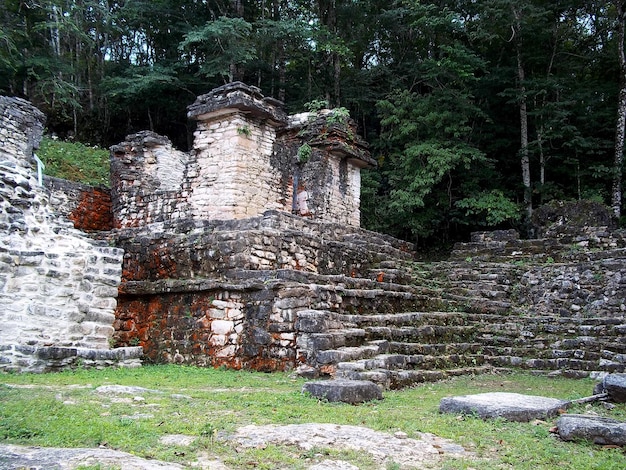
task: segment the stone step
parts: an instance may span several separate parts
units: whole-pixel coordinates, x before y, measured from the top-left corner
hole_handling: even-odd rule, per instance
[[[343,325],[337,319],[337,314],[326,310],[310,309],[305,309],[297,312],[296,329],[302,333],[321,333],[335,329],[341,329]]]
[[[456,343],[416,343],[389,341],[389,353],[412,355],[427,355],[434,356],[456,354],[481,354],[479,353],[491,354],[492,350],[485,348],[483,343],[478,342]]]
[[[367,340],[378,340],[382,339],[390,341],[402,342],[439,343],[443,341],[456,342],[470,342],[476,335],[477,331],[477,327],[473,325],[469,326],[452,326],[426,325],[417,327],[409,326],[400,327],[372,326],[365,327]]]
[[[626,257],[626,248],[605,249],[596,251],[591,251],[585,248],[581,249],[575,244],[566,244],[556,243],[546,246],[540,244],[526,244],[519,246],[507,246],[495,248],[487,247],[480,243],[470,244],[452,252],[449,257],[449,261],[464,261],[472,263],[477,263],[493,262],[502,264],[509,263],[521,267],[527,263],[564,263],[580,261],[599,261],[607,259]]]
[[[445,271],[445,275],[448,280],[452,282],[458,282],[469,281],[473,283],[479,282],[497,284],[508,284],[513,275],[520,274],[518,267],[514,270],[507,268],[504,269],[500,266],[487,266],[480,268],[469,267],[465,268],[460,268],[455,266],[450,268],[450,270]],[[498,272],[493,272],[495,270]]]
[[[463,284],[465,285],[453,285],[446,289],[446,295],[454,295],[466,298],[478,298],[494,300],[500,300],[506,302],[510,295],[510,286],[505,286],[493,285],[487,286],[483,284],[473,285]]]
[[[522,325],[513,322],[503,323],[485,323],[470,322],[464,326],[446,326],[434,325],[412,326],[365,326],[366,340],[385,340],[397,343],[413,343],[427,345],[434,344],[479,343],[486,347],[491,346],[501,347],[508,346],[523,346],[533,349],[558,348],[557,342],[566,339],[576,340],[581,338],[581,331],[572,331],[570,327],[566,327],[559,329],[553,327],[551,332],[544,331],[542,326],[538,325],[536,329],[529,325]],[[601,335],[595,342],[614,340],[616,348],[615,352],[621,353],[626,345],[619,343],[620,333],[616,330],[612,330],[615,335]]]
[[[501,315],[493,314],[457,312],[434,312],[409,312],[390,314],[337,314],[337,320],[345,325],[352,325],[359,328],[376,327],[384,324],[385,328],[420,327],[428,326],[439,327],[467,326],[472,325],[485,341],[495,338],[511,336],[525,342],[539,341],[543,338],[553,339],[553,334],[570,343],[576,341],[584,343],[591,341],[592,337],[622,337],[626,332],[626,325],[623,318],[608,317],[590,318],[579,317],[575,318],[570,317]]]
[[[482,350],[485,354],[496,355],[512,355],[544,358],[547,357],[574,357],[578,358],[590,356],[597,357],[597,356],[608,357],[618,354],[618,359],[626,363],[626,343],[619,341],[623,338],[612,338],[617,341],[611,342],[609,337],[594,338],[592,341],[584,341],[584,345],[569,345],[558,338],[553,342],[546,341],[546,338],[540,338],[536,340],[526,341],[512,341],[505,345],[501,340],[499,343],[481,339],[479,344],[482,346]],[[390,350],[397,352],[409,351],[409,349],[404,349],[396,348],[394,343],[390,343]],[[577,339],[573,337],[573,342]]]
[[[465,325],[467,321],[467,315],[459,312],[444,312],[433,311],[429,312],[407,312],[387,314],[364,314],[360,315],[354,314],[340,314],[338,318],[344,322],[357,325],[361,327],[385,325],[386,326],[405,326],[438,325],[444,326],[453,325]]]
[[[369,278],[378,282],[385,283],[389,282],[391,283],[403,285],[413,284],[414,279],[407,270],[394,268],[381,268],[377,269],[371,269],[367,272]]]
[[[342,362],[357,361],[363,359],[375,357],[385,351],[388,346],[387,341],[381,341],[377,342],[369,342],[361,346],[355,347],[350,347],[346,346],[333,349],[317,351],[315,358],[315,361],[318,365],[323,366],[335,364]]]
[[[600,359],[596,361],[570,358],[545,359],[531,358],[524,358],[516,356],[497,356],[490,359],[488,363],[496,367],[519,368],[526,370],[539,371],[553,371],[562,370],[585,371],[589,372],[593,371],[612,372],[623,373],[626,369],[626,364],[614,361]]]
[[[518,280],[511,281],[508,279],[502,279],[498,281],[475,279],[449,279],[447,282],[447,288],[475,288],[483,290],[508,290],[514,282],[518,282]]]
[[[513,308],[511,302],[503,300],[496,300],[478,297],[469,297],[448,292],[442,292],[442,298],[449,308],[467,312],[478,313],[500,314],[515,313],[510,310]]]
[[[392,260],[398,260],[411,261],[413,257],[414,244],[403,241],[381,233],[363,230],[357,232],[347,233],[341,236],[342,241],[356,245],[365,245],[377,248],[379,253],[391,254],[395,256],[387,256],[383,259]]]
[[[534,340],[524,341],[517,338],[508,337],[488,338],[477,337],[476,341],[483,345],[482,350],[485,354],[498,355],[509,355],[535,357],[551,357],[564,356],[566,351],[573,357],[595,357],[599,355],[606,358],[617,354],[617,360],[621,361],[626,363],[626,344],[618,342],[620,338],[612,338],[617,341],[611,343],[609,338],[597,338],[593,344],[580,348],[572,349],[568,349],[560,344],[560,337],[554,336],[550,338],[543,337]]]
[[[355,380],[369,380],[381,386],[386,389],[398,389],[408,387],[415,384],[440,381],[450,377],[465,375],[476,375],[494,371],[493,367],[487,365],[485,366],[464,367],[451,369],[431,370],[424,370],[418,369],[406,370],[402,369],[394,370],[381,369],[362,371],[355,371],[347,370],[337,372],[338,378],[343,378]]]
[[[334,349],[347,346],[350,347],[360,346],[364,342],[366,334],[365,330],[361,328],[344,328],[320,333],[299,334],[298,341],[298,346],[310,350],[323,350]]]
[[[420,369],[424,370],[439,369],[447,369],[451,368],[482,365],[486,363],[489,357],[480,354],[470,355],[462,355],[456,354],[431,356],[429,355],[418,355],[388,354],[379,354],[370,358],[366,358],[350,361],[338,362],[336,366],[337,371],[341,370],[356,371],[363,371],[384,369],[388,370],[407,369]]]

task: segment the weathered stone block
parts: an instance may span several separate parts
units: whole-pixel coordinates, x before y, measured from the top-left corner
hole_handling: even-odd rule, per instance
[[[565,409],[567,405],[567,401],[551,398],[525,395],[513,393],[494,392],[481,394],[442,398],[440,402],[439,411],[444,413],[473,414],[485,419],[501,417],[511,421],[527,422],[536,419],[545,419],[558,414],[560,410]]]
[[[309,393],[314,397],[326,400],[330,402],[343,402],[352,404],[356,404],[374,400],[383,400],[381,388],[373,382],[361,380],[338,380],[333,380],[309,382],[303,385],[303,392]]]
[[[586,415],[564,414],[558,419],[556,424],[559,436],[564,440],[570,441],[575,440],[587,440],[599,445],[611,445],[626,446],[626,423],[609,418]]]
[[[594,394],[607,393],[612,401],[619,403],[626,403],[626,373],[612,373],[605,376],[601,382],[594,388]]]
[[[326,331],[328,327],[328,312],[315,310],[302,310],[297,313],[296,329],[302,332],[309,333],[320,333]]]

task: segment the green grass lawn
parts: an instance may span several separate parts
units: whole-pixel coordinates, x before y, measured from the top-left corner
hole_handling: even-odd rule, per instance
[[[555,421],[532,423],[511,423],[501,420],[485,420],[438,413],[438,407],[441,397],[493,391],[504,391],[571,399],[591,395],[594,381],[539,377],[526,374],[462,377],[403,390],[385,392],[384,400],[356,406],[324,402],[301,394],[302,381],[281,373],[270,374],[176,366],[146,366],[140,369],[88,370],[41,375],[0,375],[0,442],[61,447],[90,447],[105,446],[144,457],[182,463],[194,461],[199,453],[214,455],[232,469],[261,468],[305,468],[310,464],[311,453],[291,447],[268,446],[264,449],[241,450],[216,438],[247,424],[293,424],[314,422],[357,425],[392,433],[401,430],[413,438],[420,432],[428,432],[452,440],[477,454],[477,459],[447,459],[439,469],[626,469],[626,456],[622,449],[613,449],[586,443],[561,442],[550,430]],[[93,392],[96,387],[107,384],[135,385],[164,392],[142,394],[144,401],[136,401],[130,396],[106,396]],[[626,405],[619,405],[609,412],[600,403],[586,407],[582,405],[569,412],[590,412],[626,421]],[[199,437],[189,448],[176,448],[159,444],[159,438],[167,434],[185,434]],[[366,456],[343,451],[337,458],[351,461],[362,469],[375,468]],[[321,449],[330,458],[337,457],[337,451]]]

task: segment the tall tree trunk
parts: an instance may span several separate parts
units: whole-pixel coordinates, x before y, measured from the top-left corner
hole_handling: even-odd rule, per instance
[[[339,53],[333,48],[327,59],[332,69],[332,90],[326,90],[326,94],[330,107],[340,107],[340,95],[341,61]],[[337,14],[337,0],[318,0],[318,7],[319,15],[322,22],[333,35],[337,36],[338,31]]]
[[[544,199],[545,173],[546,169],[547,159],[544,152],[543,145],[544,125],[543,127],[543,123],[537,131],[537,142],[539,153],[540,174],[539,181],[541,189],[540,195],[540,199],[539,203],[543,205]]]
[[[333,75],[333,84],[334,104],[335,108],[341,106],[340,86],[341,74],[341,59],[339,54],[337,51],[333,51],[332,55]],[[329,4],[330,6],[329,11],[328,24],[329,28],[336,37],[338,33],[337,15],[336,0],[331,0]]]
[[[286,71],[285,48],[285,41],[281,39],[282,40],[277,41],[276,48],[277,53],[276,56],[276,65],[278,69],[278,99],[284,102],[286,95],[285,82],[286,84]],[[274,0],[273,5],[273,15],[275,21],[281,21],[281,4],[278,0]]]
[[[51,17],[53,25],[52,25],[50,30],[51,42],[53,52],[56,57],[60,57],[61,53],[60,42],[60,36],[59,25],[60,21],[59,16],[59,7],[53,4],[51,7]]]
[[[333,76],[334,90],[334,100],[335,98],[334,107],[341,107],[341,92],[340,94],[341,86],[340,88],[341,82],[341,60],[338,53],[334,52],[333,55],[333,67],[334,71]]]
[[[616,1],[617,17],[618,56],[620,69],[620,86],[618,102],[617,117],[615,139],[615,146],[611,205],[615,219],[620,218],[622,205],[622,186],[623,158],[626,122],[626,60],[624,48],[625,31],[626,21],[624,8],[626,2]]]
[[[539,203],[540,205],[544,203],[545,191],[545,179],[547,163],[551,156],[546,156],[543,143],[546,129],[543,114],[539,118],[540,124],[536,125],[537,129],[537,142],[539,154],[540,175],[539,180],[541,190],[539,196]],[[552,49],[552,53],[548,65],[546,73],[546,80],[549,80],[551,76],[559,42],[558,39],[558,24],[554,28],[554,41]],[[535,108],[545,110],[547,102],[548,92],[546,91],[543,95],[540,106],[538,106],[535,100]],[[559,101],[558,93],[557,91],[556,102]]]
[[[520,156],[522,171],[522,180],[524,189],[523,200],[526,213],[526,222],[530,223],[533,209],[532,202],[532,191],[530,169],[530,159],[528,145],[528,122],[527,101],[525,83],[525,73],[522,54],[521,12],[512,6],[512,10],[515,21],[514,27],[517,64],[517,69],[520,95],[519,102],[520,126]]]
[[[286,82],[286,64],[284,46],[284,41],[281,40],[277,46],[279,48],[278,61],[278,99],[284,102],[286,98],[286,90],[285,86]]]

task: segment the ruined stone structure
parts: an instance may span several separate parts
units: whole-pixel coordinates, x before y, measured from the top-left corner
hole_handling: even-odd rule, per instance
[[[123,278],[117,312],[116,337],[120,344],[141,343],[149,359],[270,370],[292,368],[307,360],[307,349],[298,347],[298,311],[320,305],[332,305],[340,297],[323,276],[339,273],[349,279],[361,277],[386,252],[397,252],[396,258],[411,259],[408,244],[359,229],[360,169],[374,164],[348,118],[329,111],[287,117],[277,101],[262,97],[257,89],[236,82],[199,97],[189,108],[189,117],[198,122],[192,151],[187,154],[173,149],[166,138],[147,132],[129,136],[126,142],[112,148],[112,200],[116,243],[125,250]]]
[[[149,361],[270,370],[298,369],[302,374],[369,380],[393,388],[455,375],[514,368],[576,376],[625,371],[626,358],[626,233],[603,226],[578,226],[571,232],[562,228],[572,224],[561,219],[542,231],[548,238],[521,241],[515,231],[476,233],[470,243],[458,244],[448,262],[416,263],[409,243],[359,228],[358,218],[360,169],[372,163],[350,120],[331,111],[287,117],[276,101],[263,97],[257,89],[236,83],[202,96],[189,108],[189,116],[198,123],[192,152],[175,150],[167,138],[147,131],[132,135],[111,150],[112,187],[110,198],[104,191],[50,181],[50,201],[57,212],[115,247],[100,244],[65,225],[58,233],[76,234],[95,250],[103,250],[112,269],[89,262],[85,269],[98,269],[98,276],[110,275],[108,290],[97,290],[112,297],[113,273],[120,279],[115,316],[105,316],[116,347],[141,345]],[[64,291],[79,299],[85,272],[75,269],[65,278]],[[52,342],[76,345],[87,340],[74,337],[75,324]],[[47,216],[42,233],[54,232],[57,222]],[[64,263],[74,263],[75,255],[59,255]],[[5,219],[11,214],[13,202],[5,202]],[[38,275],[46,276],[45,266],[37,263]],[[14,278],[24,268],[13,262]],[[110,206],[110,219],[98,216]],[[103,308],[94,290],[95,308]],[[93,306],[91,300],[81,303],[83,309]],[[92,326],[76,313],[72,318]],[[7,229],[5,247],[13,230]],[[28,300],[31,292],[19,291]],[[14,335],[29,336],[16,329]]]
[[[111,172],[114,225],[118,228],[143,227],[155,222],[172,222],[184,220],[239,220],[259,216],[269,210],[295,213],[316,220],[333,222],[358,227],[360,223],[360,168],[375,165],[368,153],[365,144],[356,134],[354,123],[349,122],[347,117],[332,112],[310,113],[288,117],[276,101],[262,96],[258,89],[234,82],[201,96],[189,107],[188,116],[197,122],[192,152],[187,153],[175,150],[167,138],[147,131],[128,136],[128,140],[112,148]]]
[[[118,287],[121,275],[122,250],[91,239],[75,228],[69,220],[60,218],[53,212],[49,203],[49,193],[39,185],[33,154],[42,136],[44,119],[43,114],[23,99],[0,97],[0,370],[17,370],[40,371],[64,367],[78,362],[89,365],[138,364],[141,352],[138,348],[114,350],[109,349]]]

